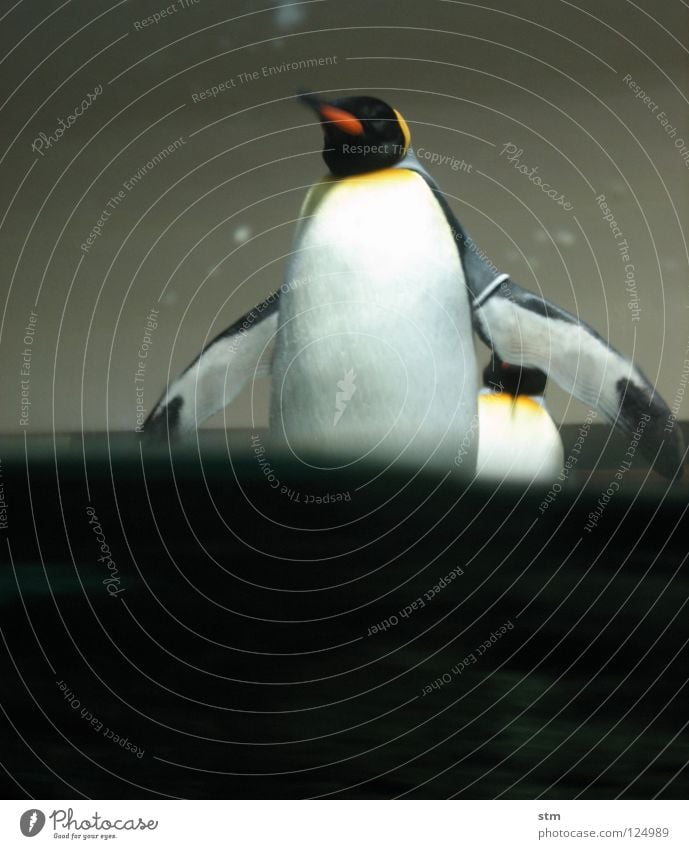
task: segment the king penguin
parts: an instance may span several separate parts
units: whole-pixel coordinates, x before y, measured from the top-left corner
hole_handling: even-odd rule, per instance
[[[582,321],[496,271],[458,221],[441,190],[412,153],[409,125],[398,111],[377,98],[360,95],[329,100],[309,92],[298,96],[315,114],[323,130],[327,175],[310,189],[305,199],[285,277],[281,287],[214,339],[167,390],[146,421],[144,431],[153,438],[171,439],[195,430],[206,419],[232,401],[251,378],[268,370],[271,380],[270,432],[298,456],[314,451],[332,458],[333,463],[377,456],[424,466],[428,462],[447,467],[460,456],[464,472],[475,472],[479,424],[474,333],[503,361],[542,370],[565,390],[630,435],[644,423],[639,449],[662,475],[672,478],[679,474],[683,449],[679,428],[669,428],[670,410],[640,370]]]
[[[552,483],[563,469],[564,451],[559,432],[546,407],[544,395],[547,379],[545,374],[537,369],[528,369],[498,361],[494,356],[483,371],[483,386],[479,393],[479,436],[477,474],[480,478],[526,484],[533,482]]]

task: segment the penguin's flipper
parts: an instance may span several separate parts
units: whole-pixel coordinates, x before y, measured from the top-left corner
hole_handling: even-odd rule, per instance
[[[659,473],[670,479],[681,477],[684,454],[682,435],[669,408],[640,370],[587,325],[556,305],[501,276],[500,285],[485,297],[479,296],[473,302],[474,326],[479,336],[506,362],[540,369],[583,403],[602,413],[605,419],[636,440],[639,435],[637,450],[651,462]]]
[[[259,304],[216,337],[169,387],[144,424],[144,433],[149,437],[172,440],[198,428],[206,419],[226,406],[236,397],[250,378],[264,376],[270,371],[264,359],[277,329],[279,295],[275,294]]]

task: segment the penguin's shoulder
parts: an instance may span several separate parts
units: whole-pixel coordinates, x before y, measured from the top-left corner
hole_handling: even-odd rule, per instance
[[[479,395],[479,406],[490,415],[501,415],[508,416],[513,419],[517,417],[522,418],[540,418],[544,416],[550,418],[544,404],[543,397],[520,395],[516,397],[506,392],[497,392],[487,389],[481,391]]]
[[[421,175],[411,169],[401,168],[387,168],[354,175],[339,179],[337,182],[348,188],[353,188],[361,186],[378,185],[398,185],[414,183],[427,184]]]
[[[514,397],[504,392],[498,392],[488,389],[481,389],[479,395],[480,403],[488,407],[501,408],[505,406],[511,406],[515,400]]]
[[[396,194],[400,192],[417,195],[419,200],[429,200],[432,196],[432,192],[423,176],[411,169],[399,168],[389,168],[343,177],[325,176],[309,190],[304,202],[301,213],[303,217],[313,216],[326,201],[340,201],[349,197],[356,198],[357,202],[365,202],[368,197]]]
[[[545,402],[543,396],[531,396],[521,395],[517,397],[516,402],[517,407],[526,414],[531,415],[549,415],[545,408]]]

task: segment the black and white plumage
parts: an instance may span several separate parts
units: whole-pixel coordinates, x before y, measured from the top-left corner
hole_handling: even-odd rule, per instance
[[[375,98],[346,98],[332,102],[304,94],[305,102],[318,113],[325,134],[325,158],[331,173],[308,193],[283,287],[216,338],[166,392],[146,422],[145,433],[175,437],[197,428],[203,421],[232,401],[250,378],[270,369],[272,378],[271,427],[292,445],[361,452],[386,443],[389,453],[415,453],[447,462],[464,444],[465,469],[471,472],[475,463],[477,423],[475,361],[471,326],[504,362],[541,370],[568,392],[629,434],[639,430],[640,419],[644,425],[639,448],[661,474],[673,478],[681,467],[683,447],[678,427],[669,427],[671,412],[642,373],[585,323],[492,269],[463,229],[440,190],[410,150],[409,129],[400,114]],[[334,416],[338,382],[357,374],[348,408]]]
[[[179,377],[170,386],[146,421],[144,432],[154,438],[176,439],[198,428],[200,424],[232,402],[253,375],[260,376],[269,372],[271,345],[277,326],[279,297],[277,293],[256,306],[213,339]]]
[[[479,394],[479,443],[477,463],[477,476],[495,482],[512,482],[521,484],[538,483],[552,484],[563,470],[564,450],[559,431],[547,409],[544,396],[547,376],[539,370],[527,369],[501,362],[494,356],[484,371],[482,388]]]
[[[526,290],[510,280],[505,280],[495,292],[474,309],[475,327],[480,337],[506,362],[539,369],[588,407],[599,412],[607,422],[616,426],[629,435],[640,432],[639,450],[660,474],[671,479],[680,472],[684,449],[680,429],[671,425],[671,411],[638,367],[613,348],[588,325],[545,299]]]

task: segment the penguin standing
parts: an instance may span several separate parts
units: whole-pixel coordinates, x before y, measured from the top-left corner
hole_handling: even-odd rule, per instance
[[[312,94],[301,94],[300,99],[318,115],[324,135],[324,159],[330,172],[306,196],[285,280],[280,289],[215,338],[166,392],[146,422],[145,431],[153,436],[176,437],[195,428],[230,402],[267,359],[272,378],[270,430],[299,456],[303,450],[356,458],[379,454],[420,465],[430,461],[445,466],[461,455],[463,469],[470,474],[475,470],[478,426],[476,367],[472,328],[501,360],[543,370],[567,391],[630,434],[645,422],[639,448],[663,475],[674,477],[681,462],[682,446],[679,428],[666,429],[671,412],[642,373],[583,322],[510,280],[507,274],[496,275],[455,217],[441,191],[410,150],[410,131],[401,114],[377,98],[358,96],[329,101]]]
[[[544,395],[547,378],[540,370],[523,368],[498,361],[493,357],[483,372],[483,386],[479,393],[479,440],[477,466],[477,476],[488,479],[524,483],[536,482],[551,483],[561,471],[564,463],[564,450],[558,429],[546,409]]]
[[[308,95],[305,99],[323,120],[326,138],[325,158],[331,173],[307,194],[286,279],[289,290],[281,298],[272,373],[271,432],[299,453],[302,447],[356,457],[373,454],[415,462],[451,463],[476,411],[476,369],[471,312],[463,268],[451,227],[425,179],[415,171],[394,166],[405,158],[411,136],[401,115],[380,101],[364,97],[342,101],[335,107]],[[334,410],[338,383],[349,381],[345,408]],[[472,439],[470,466],[475,462],[476,444]]]

